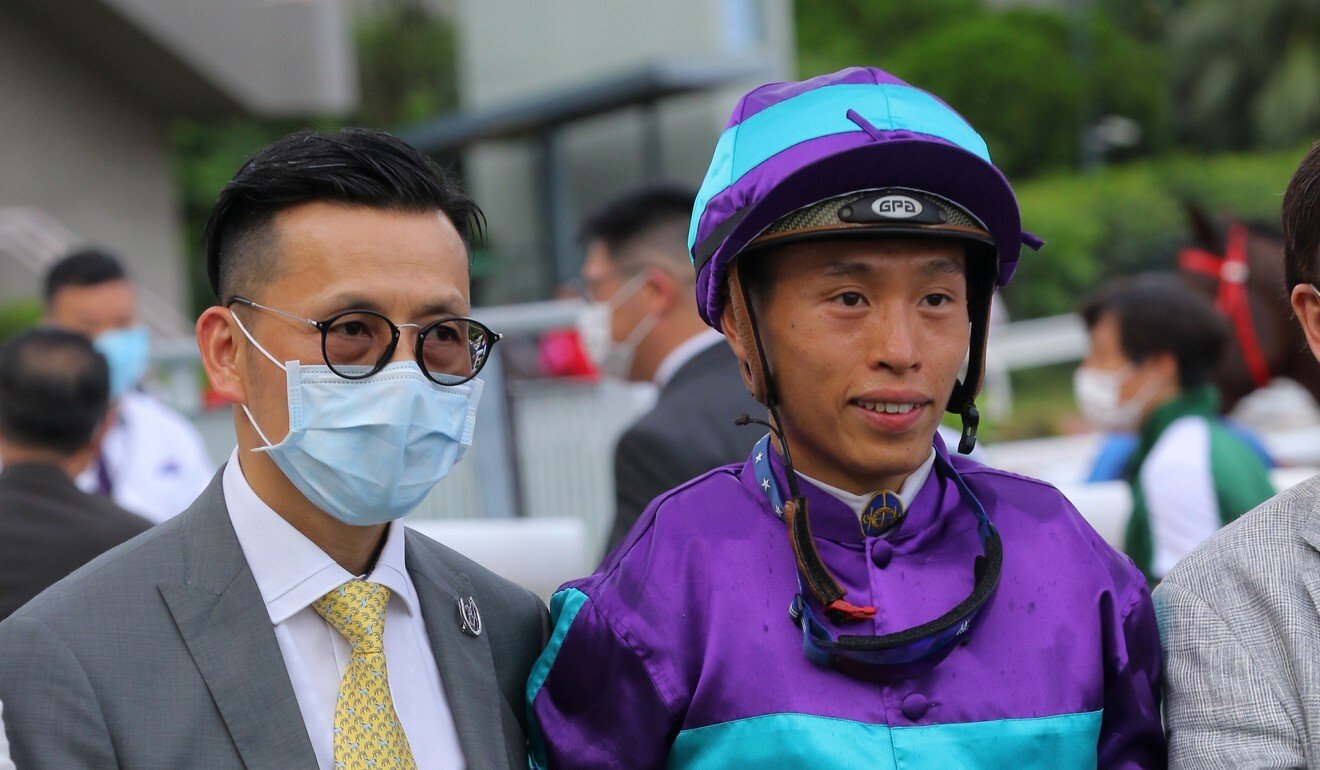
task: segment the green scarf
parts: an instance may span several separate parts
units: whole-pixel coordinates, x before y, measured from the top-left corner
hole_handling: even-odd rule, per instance
[[[1128,464],[1127,473],[1132,495],[1133,508],[1126,532],[1124,549],[1153,585],[1159,579],[1153,574],[1154,562],[1153,536],[1148,505],[1141,485],[1140,471],[1152,450],[1167,428],[1178,419],[1188,416],[1201,416],[1207,421],[1210,433],[1210,468],[1221,524],[1229,523],[1273,495],[1274,491],[1268,475],[1268,469],[1257,453],[1225,426],[1218,416],[1219,394],[1213,386],[1206,385],[1183,392],[1178,397],[1154,410],[1141,428],[1138,447]]]

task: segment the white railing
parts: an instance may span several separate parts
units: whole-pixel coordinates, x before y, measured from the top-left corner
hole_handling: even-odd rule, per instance
[[[85,245],[85,241],[42,209],[34,207],[0,207],[0,256],[8,256],[11,261],[23,268],[39,280],[54,262],[77,247]],[[139,283],[137,288],[139,316],[159,341],[188,340],[192,323],[172,304]]]

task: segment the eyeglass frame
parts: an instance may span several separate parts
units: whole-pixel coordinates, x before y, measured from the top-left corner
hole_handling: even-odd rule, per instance
[[[485,366],[496,343],[503,339],[504,335],[491,329],[476,319],[464,316],[446,316],[424,325],[415,323],[396,324],[381,312],[367,309],[348,309],[337,312],[322,320],[308,318],[261,304],[236,294],[225,305],[226,309],[236,302],[255,308],[271,312],[308,325],[318,330],[321,338],[321,353],[327,367],[340,378],[351,380],[363,380],[376,374],[384,368],[397,349],[401,328],[413,328],[418,330],[414,350],[414,358],[425,377],[432,382],[444,386],[462,385],[474,379]],[[433,377],[422,357],[422,346],[427,334],[437,327],[452,321],[459,321],[479,327],[485,331],[488,339],[488,353],[466,378],[453,382],[440,382]],[[330,360],[327,348],[327,335],[334,322],[346,316],[363,313],[375,316],[383,320],[391,330],[392,338],[379,359],[366,374],[351,375],[341,372]]]

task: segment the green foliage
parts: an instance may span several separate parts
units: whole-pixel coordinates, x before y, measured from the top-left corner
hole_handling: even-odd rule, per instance
[[[799,74],[804,77],[832,72],[847,66],[872,65],[881,67],[885,57],[914,39],[951,20],[980,15],[982,6],[981,0],[923,0],[919,2],[903,2],[895,0],[796,0],[794,6]]]
[[[361,101],[355,114],[338,118],[294,118],[275,120],[237,119],[210,122],[182,121],[171,132],[175,151],[175,174],[183,207],[186,264],[196,311],[211,303],[212,297],[205,273],[202,237],[205,223],[217,194],[249,155],[283,135],[302,128],[332,129],[346,124],[390,128],[453,109],[457,105],[456,42],[453,25],[429,12],[422,0],[381,0],[367,5],[355,24]]]
[[[18,333],[36,326],[40,323],[42,315],[41,303],[36,299],[23,299],[0,305],[0,345]]]
[[[1296,148],[1288,151],[1208,157],[1183,155],[1110,167],[1093,174],[1057,174],[1016,186],[1025,226],[1048,241],[1039,254],[1025,250],[1014,281],[1002,294],[1014,318],[1027,318],[1072,312],[1081,296],[1109,277],[1142,270],[1173,270],[1177,248],[1187,242],[1189,230],[1183,202],[1195,202],[1213,214],[1233,215],[1244,219],[1278,222],[1280,196],[1306,149]]]
[[[997,165],[1014,177],[1077,165],[1079,160],[1082,128],[1101,116],[1115,113],[1138,121],[1145,136],[1143,151],[1161,147],[1167,136],[1166,100],[1160,56],[1154,46],[1137,40],[1101,13],[1071,18],[1058,11],[1018,8],[1000,11],[983,10],[981,3],[952,0],[918,3],[876,0],[831,4],[800,2],[796,5],[799,28],[799,64],[805,76],[861,64],[878,65],[950,102],[985,136]]]
[[[1320,43],[1320,5],[1313,0],[1187,0],[1171,16],[1167,34],[1168,59],[1180,139],[1204,150],[1286,146],[1312,137],[1320,128],[1320,58],[1315,52]]]
[[[360,104],[356,123],[386,128],[427,119],[456,108],[459,100],[454,64],[457,60],[457,39],[452,26],[439,20],[418,0],[393,0],[380,10],[361,17],[357,23],[356,35],[359,64]]]

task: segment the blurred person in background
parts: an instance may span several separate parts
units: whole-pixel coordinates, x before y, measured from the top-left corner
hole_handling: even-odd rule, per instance
[[[162,522],[186,508],[209,483],[216,470],[197,431],[186,418],[138,387],[150,363],[150,334],[138,317],[136,290],[118,258],[100,249],[82,249],[64,257],[50,268],[44,280],[45,323],[88,336],[109,362],[112,408],[110,424],[99,453],[79,478],[81,488],[111,497],[116,503],[154,522]]]
[[[694,211],[689,245],[699,273],[694,292],[702,319],[728,336],[747,387],[770,416],[742,464],[718,468],[659,497],[594,575],[567,583],[550,601],[555,632],[527,687],[534,768],[1088,768],[1156,770],[1163,766],[1159,636],[1146,582],[1130,561],[1105,543],[1055,487],[953,455],[936,433],[947,411],[961,417],[960,455],[973,448],[980,418],[976,408],[994,291],[1012,278],[1022,250],[1042,243],[1023,229],[1015,196],[976,130],[939,98],[874,68],[856,67],[801,82],[767,84],[743,96],[719,140]]]
[[[1132,512],[1127,526],[1124,549],[1152,583],[1161,579],[1177,562],[1221,528],[1275,493],[1260,453],[1227,426],[1219,414],[1220,400],[1212,378],[1228,337],[1224,323],[1209,300],[1193,292],[1174,276],[1150,274],[1118,279],[1098,289],[1078,310],[1089,332],[1089,352],[1075,374],[1075,393],[1080,409],[1090,422],[1105,430],[1136,432],[1139,441],[1124,470],[1132,491]]]
[[[653,382],[660,388],[655,406],[624,431],[617,443],[614,458],[615,516],[606,552],[618,546],[653,498],[716,467],[743,459],[756,434],[733,423],[741,413],[760,414],[764,410],[749,396],[740,376],[737,360],[721,333],[708,327],[699,316],[694,295],[695,275],[685,242],[695,193],[674,186],[650,186],[632,190],[606,203],[587,218],[582,230],[586,251],[582,272],[585,292],[594,305],[581,334],[587,348],[606,375],[634,382]]]
[[[1166,663],[1166,718],[1171,769],[1320,768],[1320,611],[1320,477],[1314,477],[1277,496],[1214,535],[1169,572],[1154,593]],[[1320,146],[1312,146],[1289,183],[1283,198],[1282,219],[1285,243],[1285,280],[1293,310],[1303,329],[1312,355],[1320,361]]]
[[[0,685],[14,758],[24,769],[102,767],[296,768],[371,767],[500,770],[526,766],[522,697],[531,666],[546,640],[547,616],[541,599],[401,523],[463,456],[471,443],[483,384],[477,379],[498,336],[470,317],[470,243],[483,221],[478,206],[430,160],[387,132],[346,128],[332,133],[299,132],[278,140],[248,159],[221,192],[206,228],[207,275],[217,300],[197,321],[196,338],[210,383],[231,405],[237,446],[223,469],[192,506],[127,549],[118,549],[59,583],[0,624]]]
[[[106,498],[78,490],[73,479],[95,459],[105,428],[109,398],[109,377],[106,363],[84,336],[57,329],[39,328],[18,334],[0,349],[0,482],[0,622],[45,589],[109,549],[147,530],[152,523],[119,507]]]

